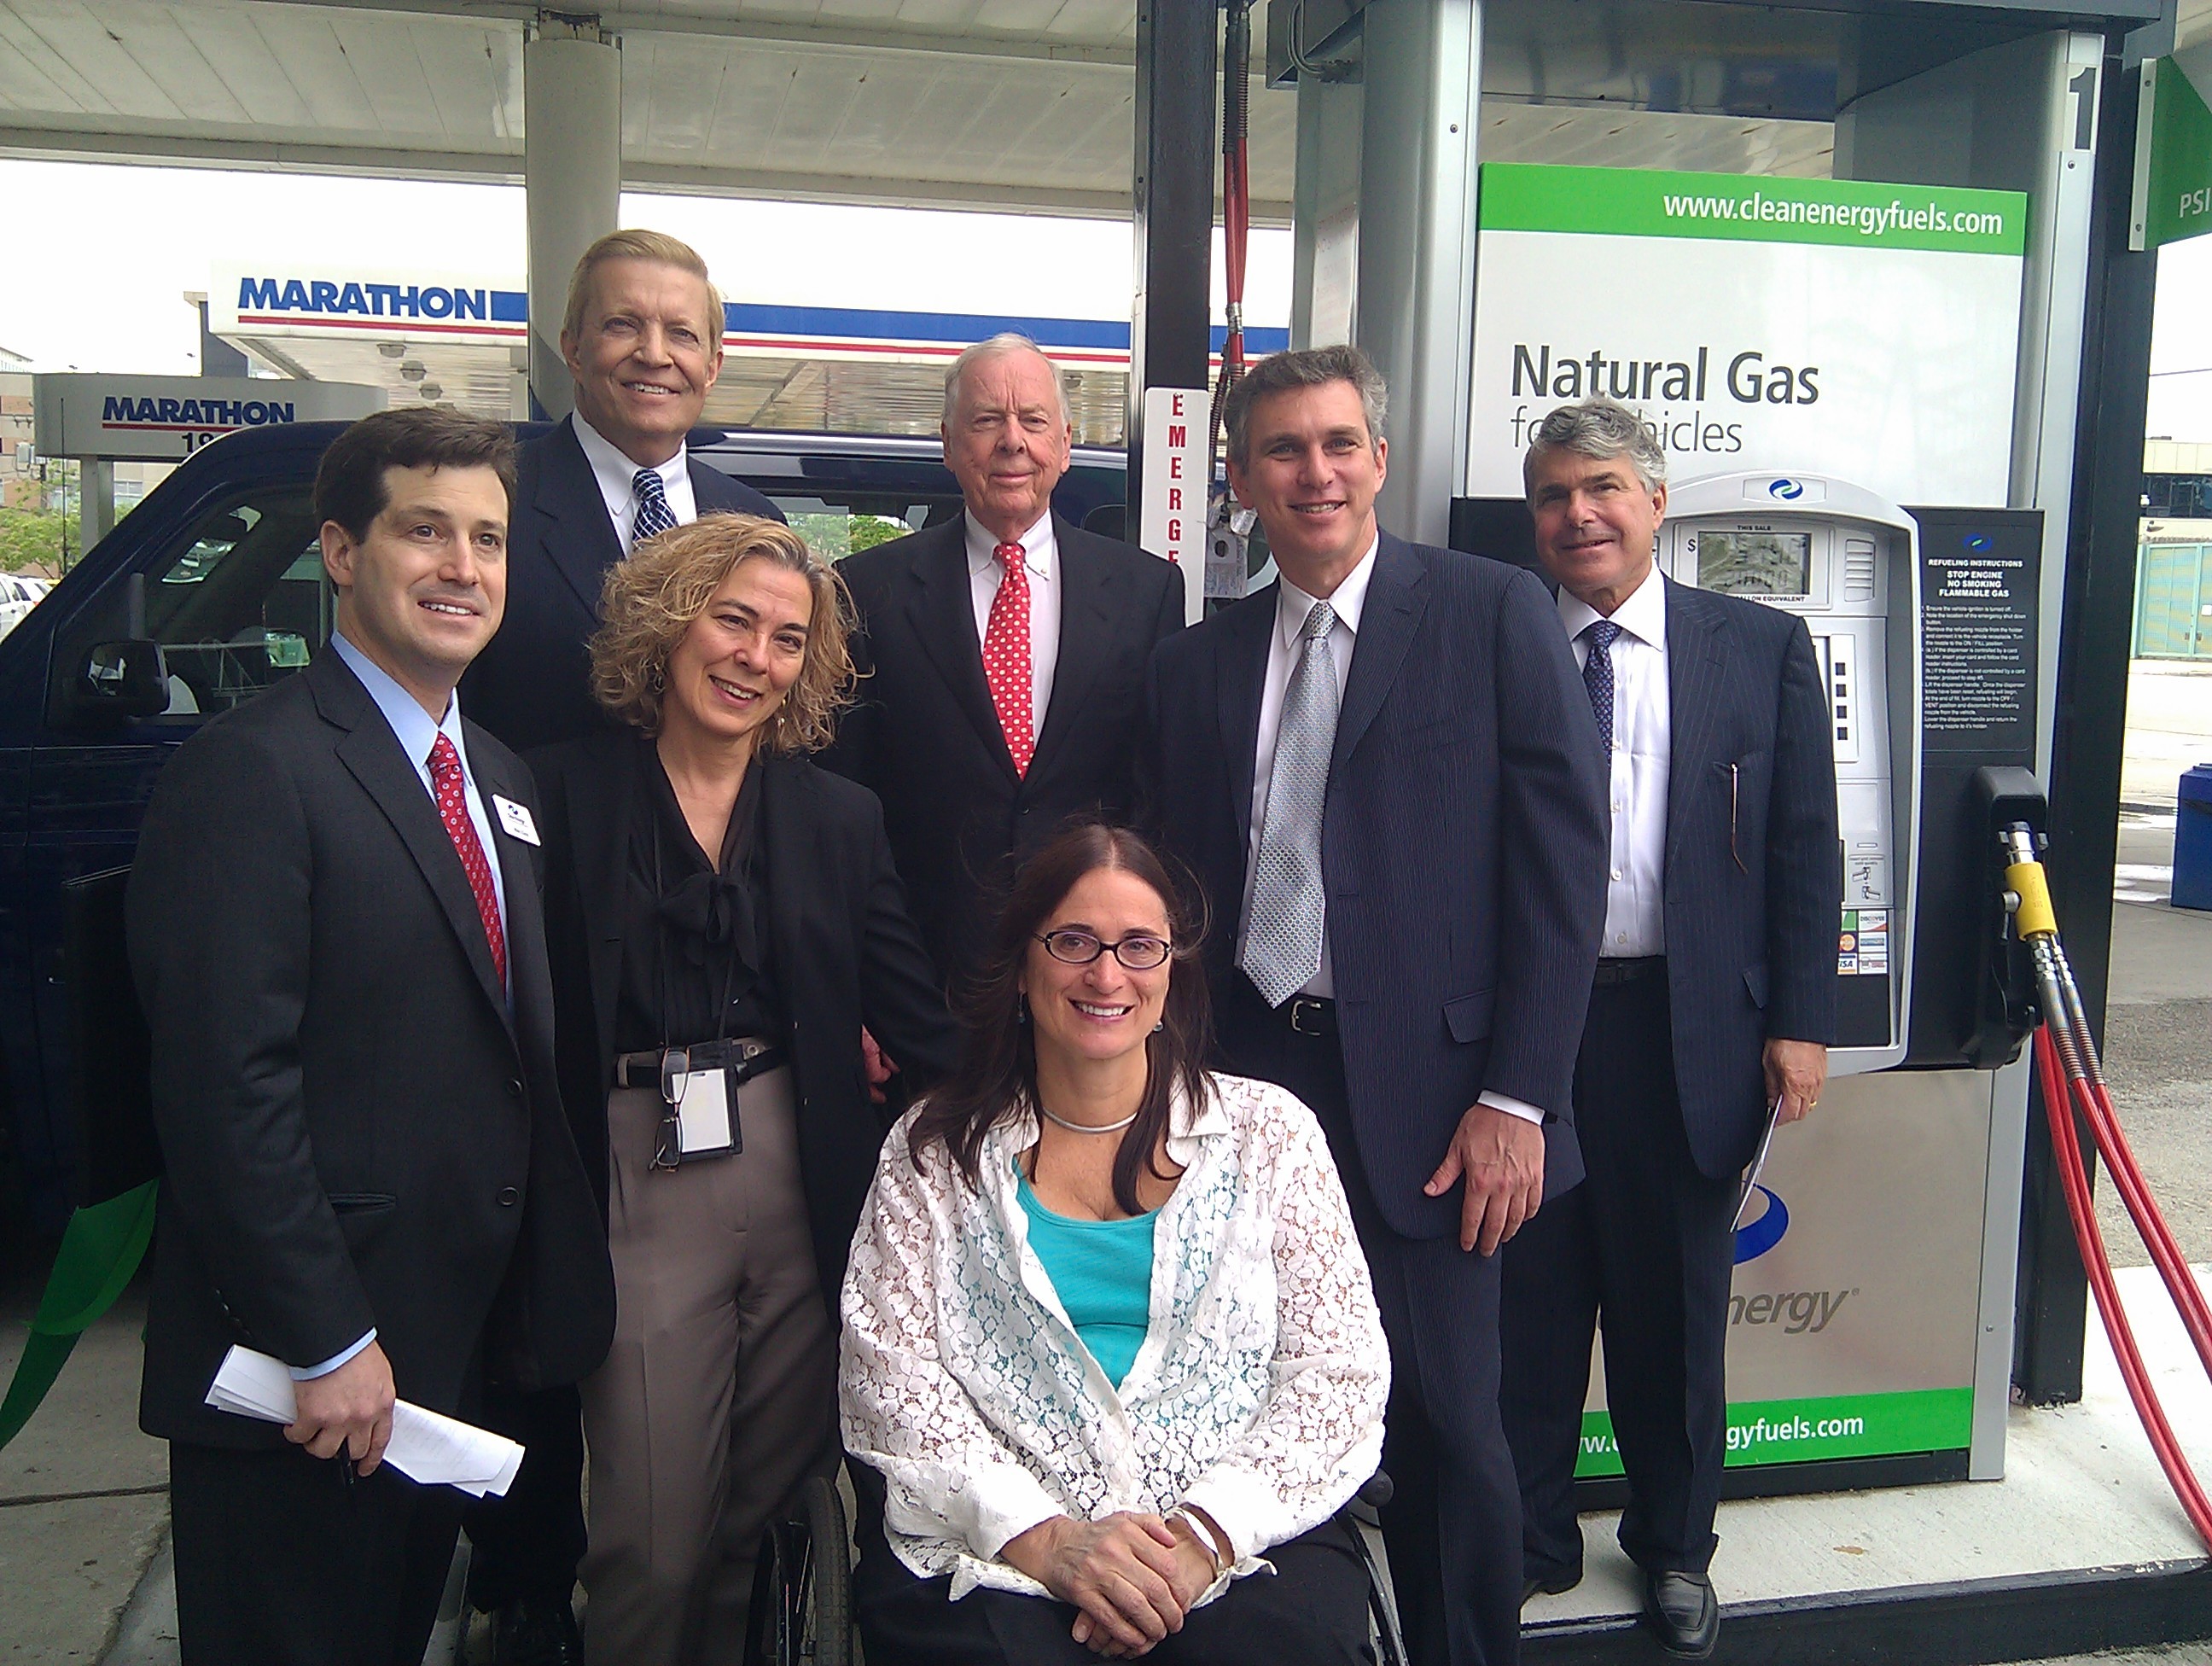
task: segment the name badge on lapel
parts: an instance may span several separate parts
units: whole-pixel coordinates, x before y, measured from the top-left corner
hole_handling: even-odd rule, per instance
[[[541,846],[541,841],[528,807],[495,793],[491,795],[494,807],[502,827],[511,836],[533,846]]]

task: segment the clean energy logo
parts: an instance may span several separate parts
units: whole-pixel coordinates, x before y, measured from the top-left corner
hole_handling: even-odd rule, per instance
[[[1768,489],[1771,496],[1785,501],[1794,501],[1803,496],[1805,490],[1804,483],[1793,478],[1785,477],[1777,478],[1770,483]]]
[[[1966,535],[1963,539],[1963,547],[1968,551],[1977,553],[1987,552],[1992,546],[1993,539],[1987,534],[1975,533]]]
[[[1764,1212],[1735,1231],[1734,1262],[1737,1267],[1758,1259],[1778,1244],[1788,1230],[1790,1218],[1788,1209],[1778,1194],[1764,1185],[1755,1185],[1754,1189],[1765,1201]]]

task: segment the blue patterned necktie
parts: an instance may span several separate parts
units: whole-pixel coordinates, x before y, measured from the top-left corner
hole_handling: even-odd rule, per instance
[[[1609,649],[1623,629],[1613,621],[1600,619],[1590,623],[1583,633],[1588,642],[1588,652],[1582,672],[1601,739],[1607,752],[1614,745],[1615,704],[1615,672]]]
[[[1301,629],[1298,658],[1286,689],[1272,766],[1246,936],[1239,963],[1269,1006],[1279,1006],[1312,981],[1321,966],[1326,918],[1321,856],[1323,812],[1340,700],[1334,661],[1328,638],[1337,619],[1328,601],[1316,602]]]
[[[676,528],[679,523],[667,499],[662,478],[657,468],[641,468],[636,471],[633,482],[636,502],[631,542],[632,550],[649,538]]]

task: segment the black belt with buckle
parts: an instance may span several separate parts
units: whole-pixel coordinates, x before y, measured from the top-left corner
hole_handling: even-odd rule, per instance
[[[1334,1000],[1301,995],[1294,997],[1278,1010],[1285,1015],[1292,1031],[1302,1036],[1318,1037],[1333,1037],[1338,1034],[1336,1007]]]
[[[1664,956],[1601,958],[1597,963],[1594,982],[1596,987],[1607,987],[1631,983],[1663,972],[1665,963]]]

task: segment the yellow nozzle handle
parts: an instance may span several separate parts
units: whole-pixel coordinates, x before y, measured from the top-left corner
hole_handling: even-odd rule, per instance
[[[2056,936],[2057,927],[2042,863],[2032,861],[2012,864],[2006,871],[2006,883],[2020,899],[2014,919],[2015,928],[2022,939],[2045,934]]]

